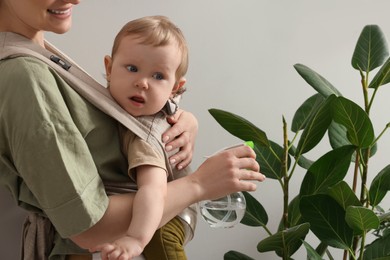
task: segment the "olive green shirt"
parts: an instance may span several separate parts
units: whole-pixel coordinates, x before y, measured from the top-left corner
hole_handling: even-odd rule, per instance
[[[0,61],[0,185],[6,185],[20,206],[28,210],[39,212],[49,217],[61,237],[65,238],[80,233],[94,225],[103,215],[108,205],[108,198],[104,190],[102,179],[119,181],[128,180],[126,159],[121,153],[117,126],[116,122],[81,97],[52,69],[46,64],[32,57],[19,57]],[[70,240],[64,240],[55,246],[59,253],[71,252]]]

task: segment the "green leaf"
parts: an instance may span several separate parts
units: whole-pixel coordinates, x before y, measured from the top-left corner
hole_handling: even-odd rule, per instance
[[[346,211],[346,221],[351,228],[353,229],[354,233],[354,235],[363,235],[361,234],[366,233],[370,230],[379,228],[379,219],[373,211],[367,208],[363,207],[349,206]]]
[[[297,132],[305,128],[308,121],[312,116],[313,113],[318,110],[318,109],[325,99],[322,95],[317,93],[306,100],[304,102],[298,109],[295,113],[292,121],[291,130],[296,133]]]
[[[307,253],[307,259],[310,260],[322,260],[322,257],[318,254],[314,248],[310,246],[311,245],[304,241],[303,240],[303,245],[305,246]]]
[[[373,180],[370,187],[369,192],[369,196],[370,204],[373,206],[377,206],[382,200],[390,189],[390,165],[388,165],[377,174]]]
[[[266,226],[268,222],[268,216],[266,211],[262,205],[250,194],[247,192],[242,192],[244,195],[246,202],[246,211],[241,223],[248,226]]]
[[[285,252],[286,250],[287,256],[291,256],[295,251],[290,249],[293,244],[295,249],[296,248],[295,244],[298,242],[301,243],[304,239],[309,231],[310,225],[307,223],[303,223],[303,224],[296,226],[290,228],[279,232],[264,239],[258,243],[257,248],[258,252],[263,252],[272,251]]]
[[[388,260],[390,257],[390,234],[386,235],[388,236],[384,236],[377,239],[370,244],[366,246],[366,248],[364,252],[364,257],[362,257],[366,260],[377,260],[381,259],[384,260]]]
[[[303,180],[301,185],[300,192],[300,196],[316,194],[321,193],[325,193],[329,187],[334,185],[343,179],[347,173],[348,169],[350,165],[351,157],[355,149],[355,146],[344,146],[330,151],[321,157],[310,167]]]
[[[321,194],[314,195],[306,196],[301,197],[300,206],[301,213],[305,221],[310,222],[310,228],[315,235],[322,241],[326,243],[330,246],[347,250],[352,247],[353,234],[352,229],[347,224],[345,220],[345,211],[334,199],[327,195]]]
[[[336,184],[329,188],[326,194],[330,196],[337,201],[339,205],[343,207],[344,211],[345,210],[350,206],[362,206],[361,202],[360,201],[350,187],[345,181],[340,181],[340,182]]]
[[[254,260],[254,259],[242,253],[232,250],[224,254],[224,260]]]
[[[343,97],[338,97],[333,103],[333,117],[334,121],[343,125],[347,130],[348,135],[348,139],[352,144],[357,146],[361,148],[365,148],[369,147],[372,143],[374,139],[374,132],[372,124],[370,119],[364,110],[359,106],[353,102]]]
[[[318,110],[312,116],[306,126],[300,138],[297,148],[299,154],[303,154],[309,151],[317,145],[321,140],[328,128],[332,120],[331,105],[336,96],[332,95],[327,98],[325,102],[323,102]]]
[[[310,167],[313,163],[314,162],[308,159],[302,155],[300,155],[298,159],[298,165],[304,169],[309,169]],[[292,144],[291,146],[288,152],[289,152],[290,155],[294,156],[295,159],[296,155],[296,149]]]
[[[379,26],[375,25],[366,25],[363,29],[360,35],[355,48],[352,59],[352,64],[353,68],[367,72],[371,71],[376,68],[382,65],[386,59],[389,55],[388,47],[387,42],[383,33]]]
[[[267,137],[265,133],[257,127],[247,120],[239,116],[229,112],[221,110],[215,109],[209,109],[210,113],[219,124],[226,130],[233,135],[245,141],[249,140],[267,147],[270,145]]]
[[[326,98],[327,97],[333,94],[337,96],[342,96],[340,92],[330,83],[323,77],[319,74],[308,67],[304,65],[300,64],[295,64],[294,67],[297,71],[307,83],[311,86],[319,93]]]
[[[348,140],[347,135],[347,128],[342,125],[333,121],[332,122],[329,127],[328,130],[329,141],[332,148],[336,148],[347,145],[351,145],[352,143]]]
[[[257,162],[261,165],[261,171],[267,178],[276,179],[280,179],[283,177],[282,166],[281,158],[283,157],[283,148],[274,142],[270,141],[270,146],[268,147],[260,146],[255,144],[254,150],[257,156],[256,157]],[[287,167],[289,168],[292,158],[288,157]],[[274,153],[270,151],[271,147]]]
[[[322,256],[327,252],[329,252],[328,249],[328,245],[324,242],[321,241],[317,247],[315,248],[317,249],[315,249],[318,254]]]
[[[343,146],[347,145],[351,145],[351,143],[348,139],[347,134],[347,128],[342,125],[334,121],[333,120],[328,129],[328,133],[329,139],[330,144],[333,149]],[[370,148],[370,157],[374,156],[377,150],[377,143],[376,143],[371,147]],[[356,154],[355,156],[355,153],[352,157],[352,161],[355,161]],[[366,149],[363,149],[362,152],[364,153]]]
[[[368,87],[371,88],[376,89],[383,85],[384,85],[390,82],[390,58],[389,58],[376,74],[372,80],[371,81]]]

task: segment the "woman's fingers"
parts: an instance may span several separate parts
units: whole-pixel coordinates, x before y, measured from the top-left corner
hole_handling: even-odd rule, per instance
[[[175,167],[180,170],[186,167],[191,163],[192,159],[192,150],[182,150],[177,153],[169,158],[170,162],[172,165],[176,165]]]
[[[258,181],[262,182],[267,178],[263,174],[257,171],[253,171],[245,169],[242,169],[240,175],[240,180]]]
[[[197,170],[191,177],[195,178],[194,183],[197,183],[200,200],[218,198],[237,191],[254,191],[257,187],[255,182],[264,181],[265,176],[259,172],[260,167],[255,158],[256,156],[253,150],[249,147],[243,146],[238,146],[240,147],[231,148],[218,153],[207,159]]]
[[[230,151],[238,158],[248,158],[246,157],[252,158],[256,158],[256,154],[252,148],[246,145],[242,145],[240,146],[226,150],[227,152]]]
[[[266,178],[264,175],[259,172],[242,169],[240,172],[239,179],[242,191],[254,191],[257,189],[257,185],[250,181],[256,181],[263,182]]]
[[[169,158],[171,164],[176,166],[179,170],[187,166],[191,163],[195,144],[195,141],[198,129],[198,123],[195,117],[190,113],[184,111],[180,109],[175,115],[175,117],[170,119],[169,123],[173,123],[172,127],[165,132],[162,137],[165,144],[165,148],[167,152],[178,149],[178,152],[173,155]]]
[[[175,116],[175,120],[171,120],[168,122],[173,123],[172,127],[167,130],[162,136],[162,141],[168,145],[166,146],[172,146],[173,149],[179,148],[188,143],[189,142],[193,145],[195,141],[198,130],[198,122],[194,115],[188,112],[181,110],[179,110]]]

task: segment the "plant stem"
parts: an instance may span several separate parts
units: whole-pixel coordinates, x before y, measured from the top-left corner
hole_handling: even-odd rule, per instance
[[[359,237],[355,236],[353,239],[352,250],[354,254],[355,254],[357,246],[359,241]],[[351,260],[354,259],[356,258],[354,257],[353,257],[352,253],[350,257]]]
[[[390,126],[390,123],[388,123],[378,136],[374,141],[372,145],[376,144],[378,141]]]
[[[361,237],[361,241],[360,250],[361,248],[360,252],[358,260],[359,258],[359,260],[363,260],[364,249],[363,251],[365,244],[366,233],[365,231]]]
[[[288,253],[288,248],[285,243],[285,240],[283,243],[283,260],[289,260],[290,258],[289,254]]]
[[[266,225],[262,225],[262,226],[269,236],[273,235],[272,232],[268,229]]]
[[[328,251],[330,250],[326,250],[326,255],[328,256],[329,260],[334,260],[334,259],[330,252]]]
[[[354,173],[353,178],[353,184],[352,189],[355,194],[356,192],[357,184],[358,172],[359,168],[360,154],[359,149],[356,149],[355,154],[356,154],[355,165]]]
[[[376,95],[378,88],[375,88],[375,89],[372,96],[366,111],[369,115],[370,110]]]
[[[368,201],[366,201],[366,188],[368,172],[368,163],[370,156],[371,151],[371,147],[368,147],[364,153],[361,158],[362,162],[359,163],[360,154],[361,150],[359,149],[356,153],[356,162],[355,166],[359,166],[359,164],[362,164],[363,172],[362,170],[361,180],[360,201],[363,205],[367,202],[366,206],[369,206]],[[367,71],[365,77],[361,70],[360,71],[362,78],[362,85],[364,98],[365,110],[368,116],[369,116],[370,111],[377,89],[375,89],[370,101],[368,99],[368,84],[369,72]],[[353,242],[351,256],[354,255],[358,247],[358,242],[361,237],[360,250],[359,259],[363,260],[363,255],[365,243],[365,231],[362,236],[355,236]],[[355,177],[357,177],[357,170],[355,172]],[[354,178],[354,186],[356,184]],[[354,190],[356,193],[356,185]]]
[[[289,147],[288,143],[287,124],[285,119],[284,117],[282,118],[283,122],[283,156],[282,160],[283,180],[283,210],[283,221],[284,229],[286,229],[289,227],[288,214],[289,193],[289,180],[290,180],[287,170],[288,172],[288,151]]]
[[[364,104],[366,112],[370,105],[369,104],[370,102],[368,100],[367,81],[368,77],[368,73],[367,71],[365,76],[363,72],[360,68],[361,81],[362,89],[363,90]]]
[[[362,176],[361,189],[360,200],[363,205],[366,200],[366,187],[368,171],[368,163],[370,156],[371,149],[369,146],[366,151],[364,155],[364,161],[363,172]]]

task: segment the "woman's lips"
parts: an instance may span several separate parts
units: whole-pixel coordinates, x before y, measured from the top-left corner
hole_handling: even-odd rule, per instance
[[[70,8],[66,9],[61,9],[63,10],[55,9],[48,9],[48,13],[49,11],[50,13],[60,15],[69,14],[71,10]]]
[[[47,9],[48,13],[55,17],[65,19],[71,16],[72,12],[72,8],[62,8],[58,9]]]

